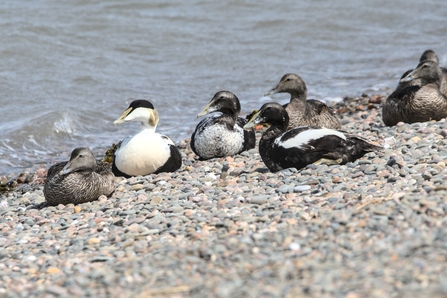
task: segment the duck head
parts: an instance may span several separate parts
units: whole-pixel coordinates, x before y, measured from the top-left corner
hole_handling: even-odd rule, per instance
[[[436,54],[433,50],[430,49],[425,51],[424,52],[421,56],[419,62],[422,62],[428,60],[435,62],[437,64],[439,64],[439,60],[437,55]]]
[[[61,171],[60,174],[63,175],[78,171],[83,171],[92,172],[96,170],[96,161],[94,156],[92,152],[87,148],[80,147],[73,150],[71,154],[70,160],[68,162]]]
[[[214,112],[220,112],[223,114],[235,115],[236,117],[240,112],[241,108],[239,100],[232,92],[226,91],[220,91],[215,94],[211,100],[207,105],[196,117],[200,117]]]
[[[442,75],[442,71],[439,66],[435,61],[429,60],[421,61],[416,68],[400,80],[400,82],[406,82],[417,79],[420,79],[423,86],[424,85],[439,81]]]
[[[289,117],[285,108],[281,105],[275,102],[271,102],[269,103],[265,103],[258,112],[254,114],[248,122],[248,123],[244,125],[244,129],[252,128],[259,124],[264,125],[270,125],[281,129],[285,131],[289,123]]]
[[[152,103],[146,100],[134,100],[118,119],[114,121],[114,125],[132,121],[140,122],[146,127],[155,129],[158,123],[159,119],[158,113],[155,109]]]
[[[292,97],[302,97],[306,98],[307,94],[307,88],[305,83],[299,75],[292,73],[288,73],[283,76],[277,85],[263,95],[267,96],[278,93],[288,93],[292,95]]]

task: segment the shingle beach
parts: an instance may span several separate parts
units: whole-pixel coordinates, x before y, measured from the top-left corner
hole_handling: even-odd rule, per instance
[[[345,132],[362,136],[375,144],[384,146],[383,151],[370,153],[355,162],[341,166],[311,165],[299,171],[292,168],[271,174],[263,163],[256,148],[233,157],[200,161],[196,160],[187,140],[180,142],[179,148],[183,156],[183,166],[179,171],[126,179],[116,178],[117,189],[111,198],[100,197],[98,201],[77,205],[62,205],[37,209],[32,207],[44,201],[40,178],[20,185],[13,191],[0,193],[0,297],[347,297],[445,297],[447,293],[447,138],[447,124],[445,120],[385,127],[381,119],[381,103],[387,96],[376,95],[347,100],[335,107]]]

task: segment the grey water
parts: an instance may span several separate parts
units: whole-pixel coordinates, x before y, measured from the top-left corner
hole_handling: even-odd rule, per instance
[[[90,147],[98,157],[112,144],[139,130],[138,123],[112,125],[133,99],[149,99],[161,115],[157,131],[167,135],[177,142],[190,136],[199,120],[196,116],[218,90],[230,90],[241,100],[243,116],[270,100],[288,102],[287,94],[262,97],[287,71],[299,74],[307,84],[309,97],[329,102],[340,100],[346,96],[359,96],[363,93],[389,93],[396,85],[402,73],[416,66],[423,50],[432,49],[437,53],[443,66],[447,65],[447,6],[444,0],[423,1],[415,0],[332,1],[328,0],[210,1],[197,0],[189,1],[104,1],[9,0],[0,2],[0,175],[49,166],[56,161],[67,160],[72,149],[79,146]]]

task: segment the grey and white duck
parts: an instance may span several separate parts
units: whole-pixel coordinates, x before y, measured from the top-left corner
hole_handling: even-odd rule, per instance
[[[191,137],[191,148],[196,155],[202,160],[220,157],[232,156],[255,147],[255,134],[253,129],[244,130],[243,127],[248,121],[240,117],[241,106],[238,98],[232,92],[226,91],[219,91],[213,97],[203,110],[198,115],[198,117],[204,116],[213,113],[212,115],[200,121]]]

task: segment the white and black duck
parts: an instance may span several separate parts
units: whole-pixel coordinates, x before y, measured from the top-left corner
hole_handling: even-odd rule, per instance
[[[241,106],[238,98],[232,93],[228,91],[221,91],[216,93],[209,103],[198,115],[199,117],[216,112],[216,113],[202,120],[197,126],[191,137],[191,147],[193,151],[201,160],[205,160],[218,157],[232,156],[255,147],[255,134],[253,129],[244,130],[243,127],[248,120],[238,117],[241,110]]]
[[[265,96],[267,96],[278,93],[288,93],[291,95],[290,102],[284,105],[289,116],[289,129],[300,126],[314,126],[338,129],[342,127],[339,120],[334,113],[335,112],[324,103],[320,101],[312,99],[307,100],[307,88],[305,83],[299,75],[292,73],[288,73],[283,76],[277,85],[266,93]]]
[[[182,160],[180,152],[171,139],[164,135],[155,132],[159,119],[158,113],[151,102],[144,100],[134,100],[118,119],[113,124],[120,124],[126,122],[134,121],[142,123],[142,128],[136,135],[125,138],[119,145],[114,154],[112,169],[113,173],[117,176],[129,177],[134,176],[165,172],[172,172],[180,168],[182,164]]]
[[[347,134],[337,130],[319,127],[302,126],[288,130],[288,124],[289,118],[288,114],[282,105],[271,102],[263,105],[259,112],[255,114],[245,126],[245,128],[250,128],[259,124],[268,123],[270,126],[263,134],[259,143],[259,152],[262,159],[265,164],[273,173],[288,168],[293,168],[300,169],[312,163],[332,165],[335,164],[344,164],[348,162],[352,162],[369,152],[381,149],[381,147],[374,145],[359,137]]]
[[[61,162],[52,166],[49,168],[43,191],[46,201],[46,205],[71,204],[69,203],[78,204],[97,200],[102,194],[108,197],[113,194],[115,187],[114,181],[115,177],[110,168],[110,166],[96,159],[91,151],[87,148],[78,148],[74,149],[68,162]]]
[[[436,62],[431,60],[426,60],[419,63],[417,67],[399,81],[404,82],[415,81],[403,88],[397,88],[387,99],[383,107],[382,114],[383,123],[388,126],[393,126],[400,122],[411,123],[428,121],[433,120],[437,121],[443,118],[447,117],[447,96],[441,92],[441,87],[445,78],[442,70]]]

